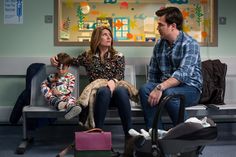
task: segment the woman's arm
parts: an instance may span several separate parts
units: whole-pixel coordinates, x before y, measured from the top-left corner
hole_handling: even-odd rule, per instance
[[[88,58],[86,52],[83,53],[79,55],[78,56],[77,58],[73,57],[72,60],[72,66],[86,66],[88,63]]]
[[[125,58],[122,53],[121,56],[119,53],[117,56],[116,67],[116,71],[114,75],[114,78],[110,78],[112,79],[123,80],[124,79],[125,65]]]

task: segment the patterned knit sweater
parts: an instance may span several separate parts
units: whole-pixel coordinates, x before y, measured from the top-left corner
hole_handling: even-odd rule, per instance
[[[41,91],[46,99],[49,100],[50,98],[50,97],[54,96],[52,92],[53,89],[57,89],[61,94],[60,96],[56,96],[58,97],[62,100],[66,100],[68,98],[72,96],[71,94],[73,91],[75,83],[75,76],[73,74],[69,73],[67,73],[63,76],[59,77],[57,73],[53,74],[50,74],[47,78],[47,79],[42,82],[41,87]]]

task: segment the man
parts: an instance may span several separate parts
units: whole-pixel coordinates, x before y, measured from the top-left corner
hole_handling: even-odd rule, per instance
[[[161,98],[168,95],[175,94],[181,94],[185,96],[185,106],[189,106],[196,105],[199,100],[202,88],[202,75],[201,68],[200,47],[196,40],[191,37],[182,31],[183,19],[182,14],[178,8],[174,7],[168,7],[157,11],[156,14],[158,17],[158,30],[160,34],[161,38],[154,47],[153,54],[150,61],[148,71],[148,82],[141,87],[139,91],[141,103],[143,110],[147,129],[150,129],[152,127],[152,123],[156,110],[158,104]],[[175,126],[178,119],[179,104],[179,100],[173,99],[166,104],[166,108],[169,115]]]

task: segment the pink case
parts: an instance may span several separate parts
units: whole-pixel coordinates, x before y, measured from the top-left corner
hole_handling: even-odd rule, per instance
[[[80,132],[75,132],[75,149],[78,150],[111,150],[112,145],[112,141],[111,132],[105,132],[99,129],[100,130],[94,129],[92,129],[92,130]],[[100,132],[97,132],[98,131]]]

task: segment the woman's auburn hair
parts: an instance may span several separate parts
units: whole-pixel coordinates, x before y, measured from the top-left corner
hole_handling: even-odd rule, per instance
[[[100,49],[99,51],[99,46],[101,42],[102,31],[106,29],[107,30],[110,32],[112,40],[111,42],[111,46],[108,49],[108,50],[111,54],[111,58],[112,57],[118,52],[113,48],[113,35],[111,29],[105,26],[99,26],[95,28],[92,33],[90,44],[90,49],[87,53],[88,58],[91,59],[93,55],[94,55],[98,52],[99,54]]]

